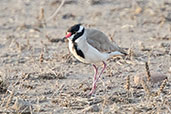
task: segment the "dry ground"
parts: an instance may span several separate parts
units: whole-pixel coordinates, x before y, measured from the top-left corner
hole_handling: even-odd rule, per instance
[[[170,82],[171,68],[171,0],[84,0],[66,0],[64,4],[54,19],[47,22],[45,20],[50,17],[60,4],[61,0],[0,0],[0,87],[0,113],[38,113],[47,114],[51,113],[55,114],[96,113],[114,114],[117,113],[154,114],[167,114],[171,113],[171,86]],[[84,26],[101,30],[120,46],[127,50],[129,54],[128,58],[110,59],[106,70],[98,84],[98,87],[95,95],[91,97],[87,96],[92,83],[93,71],[93,66],[81,63],[74,58],[69,52],[67,42],[63,42],[61,39],[65,35],[66,29],[76,23],[83,23]],[[138,76],[147,76],[145,68],[145,62],[148,62],[151,75],[146,81],[134,82],[134,79],[139,79]],[[157,76],[156,73],[160,75],[157,83],[153,82]],[[164,80],[160,77],[164,75],[168,77]],[[153,81],[148,81],[153,76]]]

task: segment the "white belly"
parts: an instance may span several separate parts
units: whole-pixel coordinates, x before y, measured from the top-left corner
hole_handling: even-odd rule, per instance
[[[88,48],[89,46],[87,53],[85,53],[86,60],[89,62],[93,63],[102,62],[100,61],[105,61],[109,58],[109,54],[107,53],[102,53],[100,52],[96,49],[90,45],[88,43]]]
[[[93,47],[92,46],[88,44],[84,45],[83,44],[78,46],[79,48],[83,53],[85,57],[86,58],[83,58],[78,55],[77,54],[75,50],[71,41],[69,41],[69,49],[74,56],[80,61],[84,63],[95,63],[107,60],[109,58],[109,54],[107,53],[101,53]]]

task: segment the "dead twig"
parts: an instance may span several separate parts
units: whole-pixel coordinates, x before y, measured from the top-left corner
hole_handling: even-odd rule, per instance
[[[151,93],[151,92],[149,88],[143,79],[142,78],[141,83],[144,89],[148,96],[149,95],[150,97]]]
[[[45,8],[41,8],[40,11],[38,18],[37,16],[38,21],[37,26],[41,28],[43,28],[47,25],[45,20],[44,9]],[[36,30],[37,32],[37,29],[35,29]],[[38,30],[38,31],[39,31],[40,30]]]
[[[39,59],[39,60],[41,64],[44,60],[44,55],[45,54],[41,53]]]
[[[167,80],[166,78],[162,83],[159,90],[157,91],[157,95],[159,95],[163,92],[165,85],[166,87]]]
[[[14,95],[14,89],[11,93],[11,94],[8,99],[6,104],[5,107],[8,108],[10,103],[11,103],[12,100]]]
[[[127,76],[126,80],[125,87],[129,92],[130,89],[130,76]]]
[[[45,18],[44,13],[44,8],[41,8],[40,13],[38,19],[39,20],[44,20],[44,16]]]
[[[63,5],[64,5],[65,1],[66,0],[62,0],[61,4],[60,5],[56,10],[46,21],[47,22],[51,20],[51,19],[55,17],[56,14],[57,16],[57,14]]]
[[[131,88],[130,81],[130,76],[127,76],[125,86],[126,91],[127,89],[127,94],[129,98],[130,95],[130,86]]]
[[[132,49],[130,47],[128,50],[128,57],[127,55],[128,59],[133,60],[133,53],[134,53]]]
[[[147,80],[150,81],[151,81],[151,74],[149,68],[149,63],[147,62],[146,61],[145,66],[147,74]]]

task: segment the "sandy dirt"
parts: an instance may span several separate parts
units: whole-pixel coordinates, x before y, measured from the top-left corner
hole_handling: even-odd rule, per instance
[[[54,12],[60,6],[61,0],[0,0],[0,113],[17,113],[60,114],[72,114],[93,113],[97,114],[101,113],[108,114],[156,114],[167,114],[171,113],[171,37],[171,0],[84,0],[66,0],[64,4],[58,13],[54,18],[47,22],[46,21]],[[102,31],[114,42],[127,51],[129,55],[125,58],[112,58],[107,61],[107,68],[99,81],[96,93],[92,96],[87,96],[91,88],[94,69],[91,64],[84,64],[75,59],[70,53],[68,49],[68,42],[60,40],[65,36],[67,28],[77,23],[81,23],[88,28],[95,28]],[[151,76],[148,78],[145,65],[145,62],[148,62],[149,69]]]

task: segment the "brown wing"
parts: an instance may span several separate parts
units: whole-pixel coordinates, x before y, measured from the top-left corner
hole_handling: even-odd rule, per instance
[[[109,52],[119,51],[124,54],[126,54],[125,51],[120,48],[114,43],[110,42],[110,41],[106,35],[100,31],[95,29],[86,29],[87,35],[87,39],[88,43],[98,50],[98,51],[102,52],[106,52],[111,53]]]

